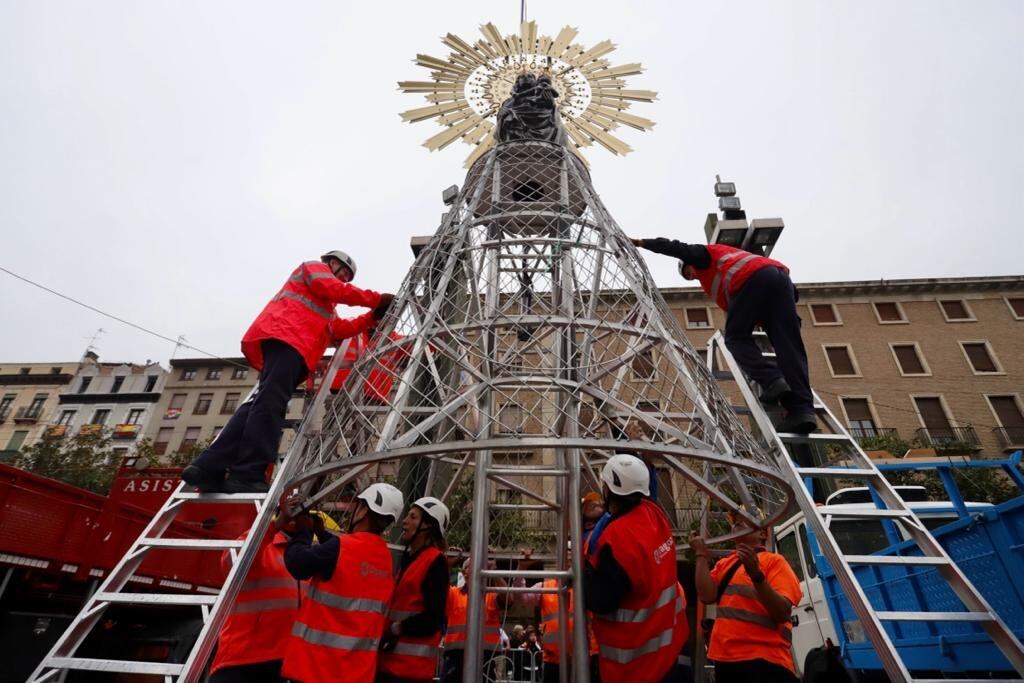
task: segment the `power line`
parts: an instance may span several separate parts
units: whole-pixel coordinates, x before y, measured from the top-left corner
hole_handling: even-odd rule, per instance
[[[20,275],[0,266],[0,270],[15,278],[94,312],[176,345],[182,347],[190,349],[214,359],[223,361],[228,364],[241,368],[249,369],[249,366],[227,359],[184,342],[182,337],[174,339],[99,309]]]

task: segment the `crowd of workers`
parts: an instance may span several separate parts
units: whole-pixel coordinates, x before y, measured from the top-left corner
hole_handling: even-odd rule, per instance
[[[470,559],[463,564],[459,583],[452,585],[446,539],[450,510],[437,498],[422,497],[405,509],[403,494],[391,484],[375,483],[358,494],[343,534],[325,514],[292,514],[289,501],[280,504],[274,527],[265,537],[220,636],[209,679],[215,683],[275,681],[398,683],[434,680],[440,660],[442,682],[462,682],[469,611]],[[583,586],[591,680],[607,683],[653,683],[691,680],[683,652],[690,633],[684,591],[678,580],[677,550],[668,518],[657,502],[657,481],[649,454],[642,451],[614,453],[601,471],[602,490],[583,497]],[[230,419],[218,438],[183,471],[182,478],[202,492],[267,492],[266,471],[276,460],[288,399],[321,358],[328,345],[371,331],[387,312],[393,297],[353,286],[356,264],[346,253],[334,251],[298,267],[242,338],[242,353],[261,374],[256,390]],[[729,247],[693,245],[660,239],[633,239],[634,245],[680,258],[684,277],[696,280],[727,313],[726,343],[745,371],[762,385],[762,401],[780,401],[788,413],[779,430],[805,432],[816,429],[792,281],[784,264]],[[799,583],[784,558],[765,549],[766,530],[736,525],[734,553],[710,568],[706,542],[697,536],[688,540],[695,554],[697,595],[703,604],[718,604],[707,655],[715,664],[717,681],[794,681],[790,613],[801,597]],[[511,592],[503,578],[486,582],[482,643],[486,678],[494,680],[496,655],[503,650],[502,614],[516,601],[539,607],[546,643],[526,640],[526,649],[542,655],[544,681],[559,681],[560,669],[571,665],[574,622],[559,624],[558,582],[550,579],[535,585],[537,592]],[[779,367],[761,355],[751,335],[756,324],[764,327],[778,353]],[[388,528],[400,521],[404,550],[396,567],[383,535]],[[340,319],[333,310],[338,303],[371,309],[355,319]],[[640,426],[627,422],[621,436],[637,442]],[[560,651],[563,630],[571,651]]]

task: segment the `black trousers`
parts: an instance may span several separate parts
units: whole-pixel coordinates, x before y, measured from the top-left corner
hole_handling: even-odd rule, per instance
[[[267,465],[275,463],[282,434],[288,404],[295,388],[306,375],[305,363],[298,351],[286,343],[273,339],[261,342],[264,364],[254,396],[239,406],[218,436],[198,457],[193,464],[208,472],[218,474],[230,469],[230,476],[241,481],[258,481],[264,479]]]
[[[731,662],[715,662],[715,683],[797,683],[798,679],[793,673],[784,667],[761,659],[747,661]]]
[[[784,397],[782,403],[789,413],[813,413],[813,400],[809,383],[807,357],[800,331],[800,320],[796,308],[796,290],[788,274],[778,267],[765,267],[755,272],[731,300],[725,326],[725,344],[745,373],[765,388],[783,376],[793,392]],[[758,323],[762,325],[776,353],[777,364],[770,358],[765,358],[751,334]]]
[[[266,662],[222,668],[210,676],[209,683],[278,683],[282,681],[281,675],[282,660],[275,660]]]

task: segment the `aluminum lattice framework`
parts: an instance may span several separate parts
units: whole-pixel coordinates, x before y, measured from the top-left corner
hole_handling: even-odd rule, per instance
[[[452,504],[452,535],[462,528],[474,552],[473,576],[481,576],[485,553],[506,557],[527,541],[555,559],[552,574],[570,586],[580,567],[566,551],[569,538],[578,538],[580,489],[599,490],[598,472],[604,460],[619,449],[657,454],[661,501],[681,538],[730,512],[762,526],[780,518],[791,494],[770,457],[751,439],[663,300],[641,258],[595,194],[585,163],[564,147],[535,141],[499,144],[474,163],[461,192],[434,238],[418,257],[375,336],[356,363],[341,392],[328,402],[319,436],[304,453],[296,483],[318,504],[343,500],[374,478],[395,481],[409,501],[421,495],[437,495]],[[622,440],[621,429],[629,419],[640,421],[647,435],[641,440]],[[485,590],[474,580],[470,596]]]

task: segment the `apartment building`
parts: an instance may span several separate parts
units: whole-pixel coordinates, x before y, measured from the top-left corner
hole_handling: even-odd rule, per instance
[[[251,368],[243,357],[222,359],[198,358],[172,359],[166,385],[145,432],[145,437],[152,440],[156,454],[163,455],[186,451],[199,444],[207,443],[216,437],[239,405],[249,394],[257,383],[259,373]],[[301,392],[290,402],[287,417],[293,423],[301,418],[303,407]],[[294,435],[293,429],[286,429],[281,446],[282,451],[289,446]]]
[[[52,417],[46,433],[53,436],[95,433],[110,433],[115,454],[126,456],[142,434],[153,413],[153,408],[159,400],[168,372],[158,363],[147,361],[143,364],[112,362],[101,362],[94,352],[88,351],[83,357],[72,381],[60,392],[57,408]]]
[[[811,384],[838,418],[862,439],[885,434],[945,453],[959,452],[993,459],[1024,445],[1024,276],[799,283],[803,338],[808,354]],[[688,337],[700,349],[715,331],[724,329],[725,315],[698,288],[671,288],[661,290]]]
[[[80,363],[72,361],[60,363],[0,363],[0,460],[8,460],[22,448],[31,445],[41,436],[58,405],[58,395],[73,381]]]

